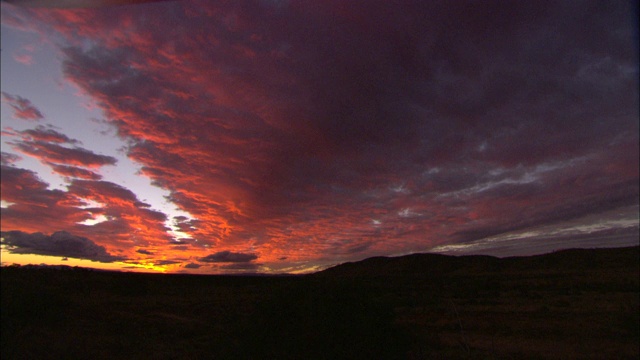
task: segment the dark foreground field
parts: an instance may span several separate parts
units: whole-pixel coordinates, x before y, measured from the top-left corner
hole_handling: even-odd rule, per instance
[[[398,258],[374,258],[306,276],[265,277],[162,275],[5,267],[1,271],[1,354],[3,359],[397,359],[504,358],[523,359],[550,358],[639,359],[640,338],[639,249],[635,247],[622,249],[572,250],[528,258],[452,257],[437,255],[414,255]]]

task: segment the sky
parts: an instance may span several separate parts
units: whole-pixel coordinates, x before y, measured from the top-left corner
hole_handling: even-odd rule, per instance
[[[1,37],[2,147],[1,196],[2,264],[60,264],[129,271],[208,273],[304,273],[374,256],[397,256],[420,252],[525,256],[568,248],[638,246],[639,184],[638,11],[634,1],[258,1],[102,1],[83,6],[22,6],[2,1]]]

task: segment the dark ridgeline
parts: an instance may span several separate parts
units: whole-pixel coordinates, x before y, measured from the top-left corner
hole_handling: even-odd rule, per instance
[[[638,247],[613,249],[567,250],[539,256],[500,259],[486,256],[457,257],[429,254],[419,254],[393,258],[378,257],[340,265],[315,274],[300,276],[209,276],[119,273],[72,268],[22,267],[3,267],[0,272],[1,287],[1,354],[3,359],[89,358],[94,359],[126,358],[131,359],[429,359],[470,358],[477,359],[512,358],[638,358],[640,339],[640,255]]]

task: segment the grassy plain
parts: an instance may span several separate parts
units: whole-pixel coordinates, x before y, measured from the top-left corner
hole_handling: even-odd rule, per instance
[[[460,257],[420,254],[396,258],[372,258],[360,262],[344,264],[315,274],[300,276],[209,276],[124,273],[69,269],[3,267],[0,271],[1,297],[1,354],[3,359],[414,359],[638,359],[640,342],[640,255],[638,247],[615,249],[569,250],[540,256],[502,259],[484,256]]]

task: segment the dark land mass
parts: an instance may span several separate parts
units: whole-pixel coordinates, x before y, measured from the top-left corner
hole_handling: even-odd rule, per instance
[[[612,249],[567,250],[539,256],[500,259],[486,256],[452,256],[421,254],[392,258],[379,257],[337,266],[318,273],[301,276],[213,276],[118,273],[75,268],[3,267],[0,272],[1,290],[1,354],[3,359],[423,359],[528,359],[547,358],[570,359],[638,359],[640,342],[640,255],[638,247]]]

